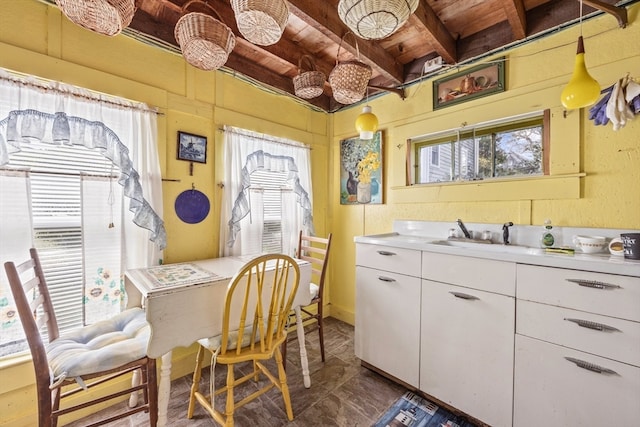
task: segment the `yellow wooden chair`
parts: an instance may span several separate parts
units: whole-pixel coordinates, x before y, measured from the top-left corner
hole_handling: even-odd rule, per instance
[[[286,338],[286,322],[298,287],[300,274],[297,262],[291,257],[281,254],[270,254],[260,256],[244,265],[242,269],[233,277],[227,288],[223,318],[223,330],[221,335],[200,340],[189,403],[187,417],[192,419],[196,401],[200,403],[216,422],[225,426],[234,426],[234,411],[274,387],[281,391],[288,419],[293,421],[293,412],[280,347]],[[212,385],[207,396],[199,391],[199,383],[205,350],[213,354],[211,384],[215,382],[214,373],[215,364],[227,364],[226,386],[214,391]],[[261,373],[271,380],[263,387],[237,402],[234,399],[234,388],[250,379],[258,380]],[[234,373],[234,364],[250,361],[254,364],[252,372],[236,380]],[[215,409],[213,396],[223,393],[227,392],[225,412]],[[277,377],[261,362],[275,358],[278,372]]]
[[[145,355],[150,335],[150,329],[143,310],[139,308],[128,309],[111,318],[60,335],[54,310],[36,249],[32,248],[29,259],[17,265],[13,261],[4,264],[9,283],[30,349],[35,371],[38,406],[38,426],[43,427],[57,426],[59,416],[141,390],[144,396],[144,404],[124,411],[90,425],[99,426],[144,410],[149,413],[149,424],[154,427],[157,422],[157,389],[155,360]],[[67,398],[85,390],[132,372],[141,369],[142,383],[136,381],[131,387],[102,394],[70,406]],[[47,345],[43,342],[41,331],[46,325]],[[69,388],[75,381],[79,387]],[[61,401],[66,404],[62,408]]]
[[[305,307],[295,307],[296,314],[290,314],[290,319],[289,332],[295,332],[296,317],[301,318],[303,324],[310,320],[315,320],[317,323],[322,363],[325,359],[323,321],[323,301],[324,285],[326,276],[332,237],[331,233],[325,238],[304,235],[300,230],[298,248],[298,258],[310,262],[312,267],[312,278],[309,291],[311,295],[311,301],[309,305]],[[283,347],[283,356],[286,364],[286,341]],[[316,306],[314,312],[310,311],[314,305]]]

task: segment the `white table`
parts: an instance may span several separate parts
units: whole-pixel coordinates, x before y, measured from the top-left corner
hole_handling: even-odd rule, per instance
[[[217,335],[222,332],[222,315],[227,285],[236,272],[254,256],[238,256],[203,260],[177,264],[130,270],[125,273],[125,288],[127,296],[127,307],[144,306],[147,320],[151,327],[151,336],[147,352],[148,356],[154,358],[162,357],[158,397],[158,426],[165,426],[167,422],[167,411],[170,393],[172,348],[183,346],[189,346],[199,339]],[[297,260],[300,268],[300,278],[298,291],[292,304],[297,308],[310,304],[309,284],[311,280],[311,264],[305,261]],[[304,384],[306,388],[310,388],[310,380],[303,328],[299,309],[296,309],[297,330]]]

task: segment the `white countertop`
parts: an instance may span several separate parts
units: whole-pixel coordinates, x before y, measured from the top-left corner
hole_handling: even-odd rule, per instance
[[[446,240],[446,237],[432,237],[415,234],[401,234],[397,232],[385,233],[385,234],[358,236],[354,238],[354,242],[418,250],[422,251],[489,259],[507,261],[525,264],[564,268],[633,276],[640,277],[640,260],[633,260],[627,259],[622,256],[611,255],[608,253],[588,254],[577,252],[573,254],[564,254],[546,253],[535,248],[529,253],[516,253],[486,250],[482,249],[483,244],[478,244],[478,249],[466,247],[456,247],[433,243],[439,241]]]

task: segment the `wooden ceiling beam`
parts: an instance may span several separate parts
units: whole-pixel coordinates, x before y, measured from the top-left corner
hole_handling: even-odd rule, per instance
[[[290,12],[309,25],[313,27],[336,44],[340,43],[344,34],[348,33],[348,29],[340,20],[335,2],[325,1],[317,1],[289,0]],[[401,85],[404,80],[402,64],[398,63],[393,56],[386,52],[377,42],[359,39],[357,43],[360,53],[360,60],[372,67],[374,73],[378,73],[395,85]],[[354,56],[357,54],[354,39],[348,36],[343,42],[342,47]]]
[[[418,7],[415,12],[409,19],[421,23],[417,27],[422,29],[421,34],[432,44],[438,55],[442,57],[445,63],[450,64],[455,64],[458,60],[456,42],[442,22],[431,7],[425,1],[420,1]]]
[[[526,29],[527,25],[526,20],[526,12],[523,0],[510,0],[504,2],[504,9],[512,31],[515,40],[520,40],[526,38]]]
[[[294,92],[292,79],[266,69],[247,58],[237,55],[232,55],[228,60],[224,67],[231,70],[232,73],[236,72],[254,79],[261,84],[265,84],[283,92],[291,94]],[[309,100],[302,100],[327,112],[330,107],[330,97],[324,94],[316,98]]]

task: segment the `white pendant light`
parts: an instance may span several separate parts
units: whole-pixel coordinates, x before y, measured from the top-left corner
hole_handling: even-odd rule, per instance
[[[348,27],[358,36],[363,39],[376,40],[386,38],[392,34],[405,24],[409,17],[417,8],[420,0],[340,0],[338,4],[338,14],[343,23]]]

